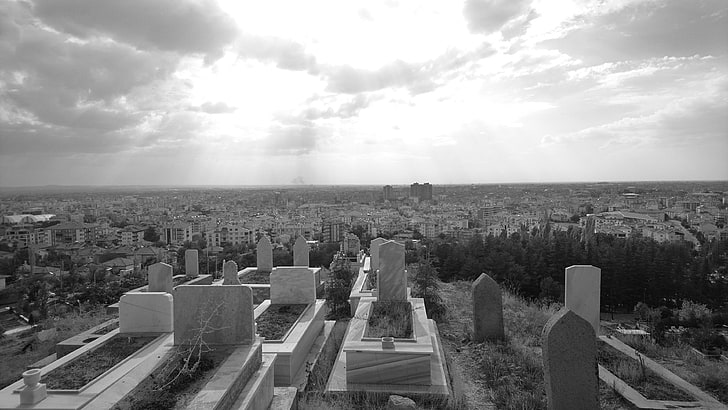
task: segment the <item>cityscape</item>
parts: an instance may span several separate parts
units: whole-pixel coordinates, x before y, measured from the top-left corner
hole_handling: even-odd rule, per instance
[[[0,409],[116,410],[215,409],[275,410],[404,409],[411,410],[728,409],[728,4],[723,0],[474,0],[438,1],[43,0],[1,0],[0,5]]]

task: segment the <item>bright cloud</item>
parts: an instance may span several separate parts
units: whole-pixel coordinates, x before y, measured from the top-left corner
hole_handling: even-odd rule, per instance
[[[601,1],[485,0],[403,2],[394,0],[351,2],[336,1],[140,0],[11,0],[0,3],[0,186],[60,184],[284,184],[300,179],[310,183],[406,183],[416,179],[442,183],[640,179],[728,179],[728,116],[728,6],[722,0],[674,1],[640,0]]]

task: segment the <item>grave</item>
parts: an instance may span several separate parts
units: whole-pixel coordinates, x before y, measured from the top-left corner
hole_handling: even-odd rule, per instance
[[[185,252],[185,271],[187,276],[194,277],[198,277],[199,273],[198,250],[194,249],[187,249]]]
[[[119,302],[119,325],[120,333],[158,333],[171,332],[173,328],[173,299],[172,295],[166,292],[133,292],[122,295]]]
[[[165,263],[156,263],[148,267],[148,284],[147,291],[152,292],[164,292],[171,293],[173,289],[173,270],[172,266]]]
[[[407,278],[405,270],[405,246],[394,241],[390,241],[383,244],[379,247],[379,255],[380,259],[379,272],[377,276],[377,280],[378,300],[407,300]]]
[[[233,261],[228,261],[223,264],[223,285],[241,285],[240,281],[238,278],[238,269],[237,264]]]
[[[359,391],[380,392],[409,395],[425,394],[447,396],[449,393],[443,353],[435,323],[427,318],[424,302],[422,298],[409,298],[406,283],[406,273],[404,269],[404,246],[395,242],[387,242],[378,248],[380,260],[377,297],[360,297],[353,317],[350,322],[340,351],[327,387],[327,392]],[[382,302],[408,302],[412,321],[412,333],[410,337],[399,338],[385,337],[378,338],[366,337],[369,318],[377,301]]]
[[[309,257],[310,249],[306,240],[302,236],[298,236],[293,247],[293,266],[302,266],[309,267]]]
[[[595,333],[589,322],[567,308],[562,308],[557,314],[551,317],[545,326],[542,335],[542,353],[548,409],[565,410],[599,409],[598,399],[597,354]]]
[[[322,332],[326,313],[325,300],[316,299],[316,281],[314,273],[310,268],[302,267],[276,267],[270,275],[270,285],[271,297],[259,305],[255,310],[256,321],[272,305],[301,304],[308,305],[296,321],[284,335],[278,340],[265,340],[263,344],[264,353],[276,354],[275,373],[275,386],[291,386],[299,383],[298,380],[305,376],[305,368],[304,364],[313,347],[316,340]]]
[[[371,263],[370,267],[371,271],[375,272],[379,269],[380,253],[379,255],[380,246],[388,241],[383,238],[376,238],[371,241],[370,248],[370,255]]]
[[[473,318],[473,340],[476,342],[482,342],[486,340],[499,340],[504,338],[504,328],[503,317],[502,296],[500,288],[496,282],[486,274],[482,273],[478,279],[473,283],[472,288]]]
[[[248,267],[238,272],[238,278],[243,285],[250,287],[253,291],[253,301],[254,305],[259,305],[265,300],[270,298],[270,274],[267,281],[255,281],[259,283],[250,283],[245,281],[247,276],[257,274],[257,268],[253,267]],[[325,284],[325,280],[322,276],[322,268],[314,268],[310,267],[306,268],[313,273],[317,284],[316,289],[317,295],[323,295]],[[293,267],[277,267],[272,269],[272,271],[279,269],[285,269]]]
[[[565,269],[565,307],[569,309],[589,322],[597,335],[600,333],[600,295],[601,269],[590,265],[573,265]]]
[[[114,318],[102,323],[88,330],[78,334],[56,344],[56,356],[58,359],[94,341],[100,337],[108,333],[112,330],[118,328],[119,319]]]
[[[257,270],[260,272],[270,273],[273,269],[272,250],[272,246],[270,241],[267,236],[262,236],[258,243],[256,248],[257,266]]]

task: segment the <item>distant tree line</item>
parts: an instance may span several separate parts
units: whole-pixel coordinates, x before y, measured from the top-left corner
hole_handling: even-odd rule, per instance
[[[714,309],[724,307],[728,301],[728,242],[716,240],[705,243],[698,252],[690,242],[659,243],[650,238],[635,236],[624,239],[598,233],[586,243],[581,239],[581,230],[572,228],[567,231],[553,231],[547,224],[530,232],[523,230],[510,236],[477,236],[466,242],[444,237],[424,242],[442,281],[473,280],[485,271],[500,283],[526,297],[563,301],[564,269],[570,265],[589,264],[601,268],[602,275],[601,298],[602,309],[606,311],[631,311],[639,301],[654,306],[678,307],[683,300],[699,301]]]

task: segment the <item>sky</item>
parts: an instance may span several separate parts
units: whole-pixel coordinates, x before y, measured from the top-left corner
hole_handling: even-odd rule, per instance
[[[460,183],[677,180],[728,180],[728,3],[724,0],[579,0],[354,1],[130,0],[1,0],[0,5],[0,186],[87,185],[235,185]]]

